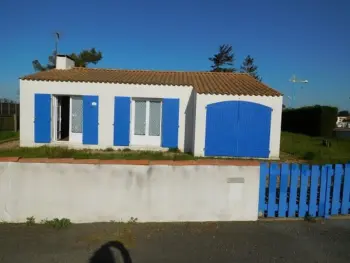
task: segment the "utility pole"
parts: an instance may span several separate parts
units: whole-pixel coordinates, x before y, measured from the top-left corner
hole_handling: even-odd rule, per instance
[[[297,78],[294,74],[291,79],[288,81],[292,82],[292,91],[291,104],[291,108],[293,108],[295,101],[296,97],[295,94],[296,92],[295,87],[296,83],[308,83],[308,80],[303,80],[297,79]]]

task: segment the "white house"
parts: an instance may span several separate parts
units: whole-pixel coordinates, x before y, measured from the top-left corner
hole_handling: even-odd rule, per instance
[[[279,158],[282,103],[282,95],[247,74],[237,74],[202,72],[179,72],[75,68],[74,63],[69,57],[58,55],[55,69],[22,77],[20,81],[20,101],[21,105],[20,120],[21,129],[20,138],[20,146],[27,147],[46,145],[65,145],[76,148],[121,148],[158,150],[178,147],[181,151],[191,152],[198,156],[217,156],[275,158]]]

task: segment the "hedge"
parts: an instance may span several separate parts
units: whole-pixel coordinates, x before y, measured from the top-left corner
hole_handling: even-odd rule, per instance
[[[336,124],[338,110],[336,107],[315,105],[315,106],[304,107],[295,109],[289,109],[283,110],[282,117],[282,130],[295,133],[299,133],[311,136],[331,137]]]

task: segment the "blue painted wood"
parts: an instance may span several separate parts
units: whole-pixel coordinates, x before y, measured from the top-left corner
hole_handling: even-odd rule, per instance
[[[291,169],[291,174],[290,191],[290,195],[288,207],[288,217],[294,217],[297,209],[297,204],[296,202],[297,198],[297,194],[298,180],[300,176],[300,169],[298,164],[292,164]]]
[[[300,188],[299,206],[298,215],[300,217],[305,217],[306,214],[308,209],[307,202],[308,181],[309,179],[310,173],[310,169],[309,165],[305,164],[303,164],[302,167],[301,179]]]
[[[345,215],[350,213],[349,208],[350,210],[350,164],[346,164],[345,167],[344,179],[343,190],[342,201],[341,210],[341,214]]]
[[[265,214],[265,210],[266,202],[265,204],[266,188],[266,179],[269,173],[269,167],[268,163],[261,163],[260,166],[260,177],[259,196],[259,216],[263,216]]]
[[[99,125],[98,120],[98,116],[99,100],[98,96],[92,96],[86,95],[84,96],[83,97],[83,144],[93,145],[97,145],[98,143],[98,127]]]
[[[226,101],[207,105],[206,123],[205,156],[221,156],[244,157],[258,157],[265,158],[269,157],[270,134],[271,118],[271,108],[265,106],[260,104],[242,101]]]
[[[287,202],[288,181],[290,174],[289,164],[282,164],[281,170],[280,185],[280,191],[278,209],[278,217],[286,217],[287,209],[288,209]]]
[[[239,101],[225,101],[227,102],[222,102],[210,104],[207,106],[205,138],[205,147],[204,151],[206,156],[237,156],[238,120],[238,113]]]
[[[326,165],[323,165],[321,168],[320,192],[320,196],[318,210],[318,216],[323,217],[325,214],[325,202],[326,198],[327,180],[327,169],[328,169]]]
[[[34,141],[37,143],[50,143],[51,141],[51,95],[49,94],[35,94],[34,99],[34,115],[35,119],[34,124]],[[21,127],[21,129],[26,129],[26,127]]]
[[[277,178],[280,174],[280,172],[278,164],[274,163],[273,162],[270,166],[269,188],[268,203],[268,214],[267,212],[268,217],[275,217],[276,207],[276,188]]]
[[[282,164],[280,170],[279,165],[275,163],[270,165],[263,163],[261,167],[260,177],[259,210],[260,215],[267,212],[267,217],[275,217],[277,212],[279,217],[285,217],[288,209],[288,217],[294,217],[298,209],[298,217],[304,217],[307,213],[311,216],[322,216],[327,218],[331,215],[344,214],[350,214],[350,164],[345,165],[345,170],[342,164],[336,164],[334,170],[332,165],[325,165],[321,167],[317,165],[313,165],[310,170],[309,165],[303,164],[300,171],[300,164],[292,164],[290,173],[288,164]],[[269,184],[268,193],[266,193],[266,176],[269,176]],[[276,182],[280,181],[279,190],[279,196],[277,196]],[[299,195],[299,204],[296,203],[298,193]],[[309,200],[307,199],[308,191],[310,195]],[[298,185],[300,182],[300,189],[298,192]],[[266,194],[268,200],[266,205]],[[288,180],[290,175],[290,185]],[[275,203],[277,198],[278,204]]]
[[[332,165],[327,165],[327,174],[326,191],[325,206],[325,210],[324,217],[327,218],[328,218],[330,214],[330,210],[331,202],[330,204],[331,188],[333,174],[333,170]]]
[[[131,99],[130,97],[126,97],[118,96],[120,97],[115,97],[114,106],[114,129],[113,144],[116,146],[129,146],[130,142],[130,111]]]
[[[333,188],[332,202],[331,209],[331,215],[338,215],[340,210],[340,201],[339,203],[340,197],[340,192],[341,182],[343,174],[343,165],[339,164],[338,164],[336,165],[335,166],[335,170]]]
[[[235,156],[240,157],[249,157],[268,158],[270,153],[270,138],[271,116],[272,109],[266,106],[260,104],[249,102],[243,101],[239,101],[238,114],[238,121],[237,138],[235,138],[237,141],[237,150]]]
[[[178,146],[178,139],[179,117],[179,99],[169,98],[165,99],[163,99],[162,110],[162,141],[161,143],[162,147],[171,148],[177,148]]]
[[[317,208],[317,201],[318,189],[320,173],[320,168],[318,165],[314,165],[312,166],[311,175],[311,179],[310,194],[309,211],[309,215],[314,217],[316,216]]]

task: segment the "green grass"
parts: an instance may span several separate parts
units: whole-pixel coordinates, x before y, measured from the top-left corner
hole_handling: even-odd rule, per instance
[[[192,155],[180,152],[176,149],[172,149],[167,152],[149,151],[131,151],[130,149],[118,150],[113,150],[111,147],[104,150],[77,150],[60,147],[52,147],[44,146],[35,148],[16,148],[10,149],[8,148],[0,149],[0,157],[12,157],[35,158],[64,158],[87,159],[100,159],[104,160],[113,159],[140,160],[190,160],[199,159]],[[281,141],[281,161],[293,161],[304,160],[310,163],[320,164],[331,163],[346,163],[350,162],[350,140],[338,139],[329,139],[331,142],[331,147],[328,148],[322,145],[323,138],[305,136],[305,135],[282,132]],[[0,141],[9,138],[14,138],[19,134],[12,132],[0,132]]]
[[[0,131],[0,142],[3,141],[14,138],[18,138],[19,137],[19,133],[18,132],[10,131]]]
[[[281,152],[291,155],[297,159],[305,160],[310,163],[320,164],[333,163],[346,163],[350,162],[350,140],[342,139],[338,139],[334,138],[328,139],[331,143],[330,148],[323,146],[322,142],[324,138],[316,137],[312,137],[300,134],[295,134],[286,132],[282,132],[281,141]]]
[[[195,158],[192,155],[184,153],[180,153],[149,151],[127,151],[123,150],[117,151],[113,151],[109,149],[103,151],[89,150],[77,150],[60,147],[53,147],[43,146],[41,147],[31,148],[26,148],[0,149],[0,157],[13,157],[36,158],[64,158],[87,159],[115,159],[138,160],[191,160]]]

